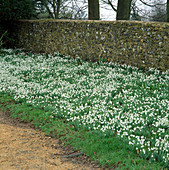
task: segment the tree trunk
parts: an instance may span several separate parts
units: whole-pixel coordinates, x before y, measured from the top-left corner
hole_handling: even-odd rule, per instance
[[[169,0],[167,0],[167,22],[169,22]]]
[[[88,0],[88,19],[91,20],[99,20],[100,18],[99,2],[99,1],[100,0]]]
[[[118,0],[117,12],[116,19],[117,20],[129,20],[130,18],[130,13],[131,9],[130,11],[131,3],[132,0]]]
[[[53,12],[55,20],[56,19],[57,19],[56,6],[56,4],[55,0],[53,0],[52,5]]]
[[[60,9],[61,4],[61,0],[57,0],[57,8],[56,19],[60,18],[59,17]]]

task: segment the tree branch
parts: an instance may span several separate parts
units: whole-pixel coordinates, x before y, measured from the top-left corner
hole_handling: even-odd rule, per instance
[[[167,3],[159,3],[152,5],[145,2],[143,1],[145,0],[140,0],[140,2],[141,2],[145,5],[149,6],[150,7],[156,7],[158,5],[165,5]]]
[[[108,2],[104,0],[101,1],[111,6],[112,9],[116,12],[117,12],[117,10],[114,6],[110,0],[108,0]]]

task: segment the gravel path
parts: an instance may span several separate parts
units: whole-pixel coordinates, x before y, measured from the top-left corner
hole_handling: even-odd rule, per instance
[[[9,114],[0,111],[0,170],[58,170],[79,169],[77,170],[84,169],[102,169],[96,165],[88,160],[88,158],[83,155],[73,158],[67,157],[67,155],[71,155],[72,153],[76,155],[79,152],[74,152],[70,147],[64,148],[60,141],[57,139],[51,138],[50,136],[46,136],[43,132],[36,130],[30,127],[30,124],[26,123],[22,123],[17,120],[14,120],[9,117]]]

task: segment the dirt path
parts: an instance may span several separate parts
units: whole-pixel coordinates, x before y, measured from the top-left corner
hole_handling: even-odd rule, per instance
[[[44,133],[31,128],[30,124],[20,123],[19,121],[11,119],[7,113],[0,111],[0,170],[58,170],[79,169],[77,170],[86,169],[100,169],[99,167],[88,160],[88,158],[83,155],[78,157],[72,158],[63,158],[64,156],[72,154],[74,152],[70,147],[64,148],[58,139],[55,139],[45,135]]]

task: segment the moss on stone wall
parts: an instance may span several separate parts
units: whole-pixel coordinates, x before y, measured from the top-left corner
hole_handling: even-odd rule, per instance
[[[16,46],[20,48],[25,48],[28,50],[40,52],[50,53],[57,52],[74,57],[79,56],[87,60],[95,61],[99,59],[102,59],[122,64],[124,63],[135,66],[148,68],[153,67],[164,71],[169,69],[169,23],[162,23],[127,21],[83,21],[61,20],[39,20],[37,21],[17,21],[15,24],[15,32]]]

